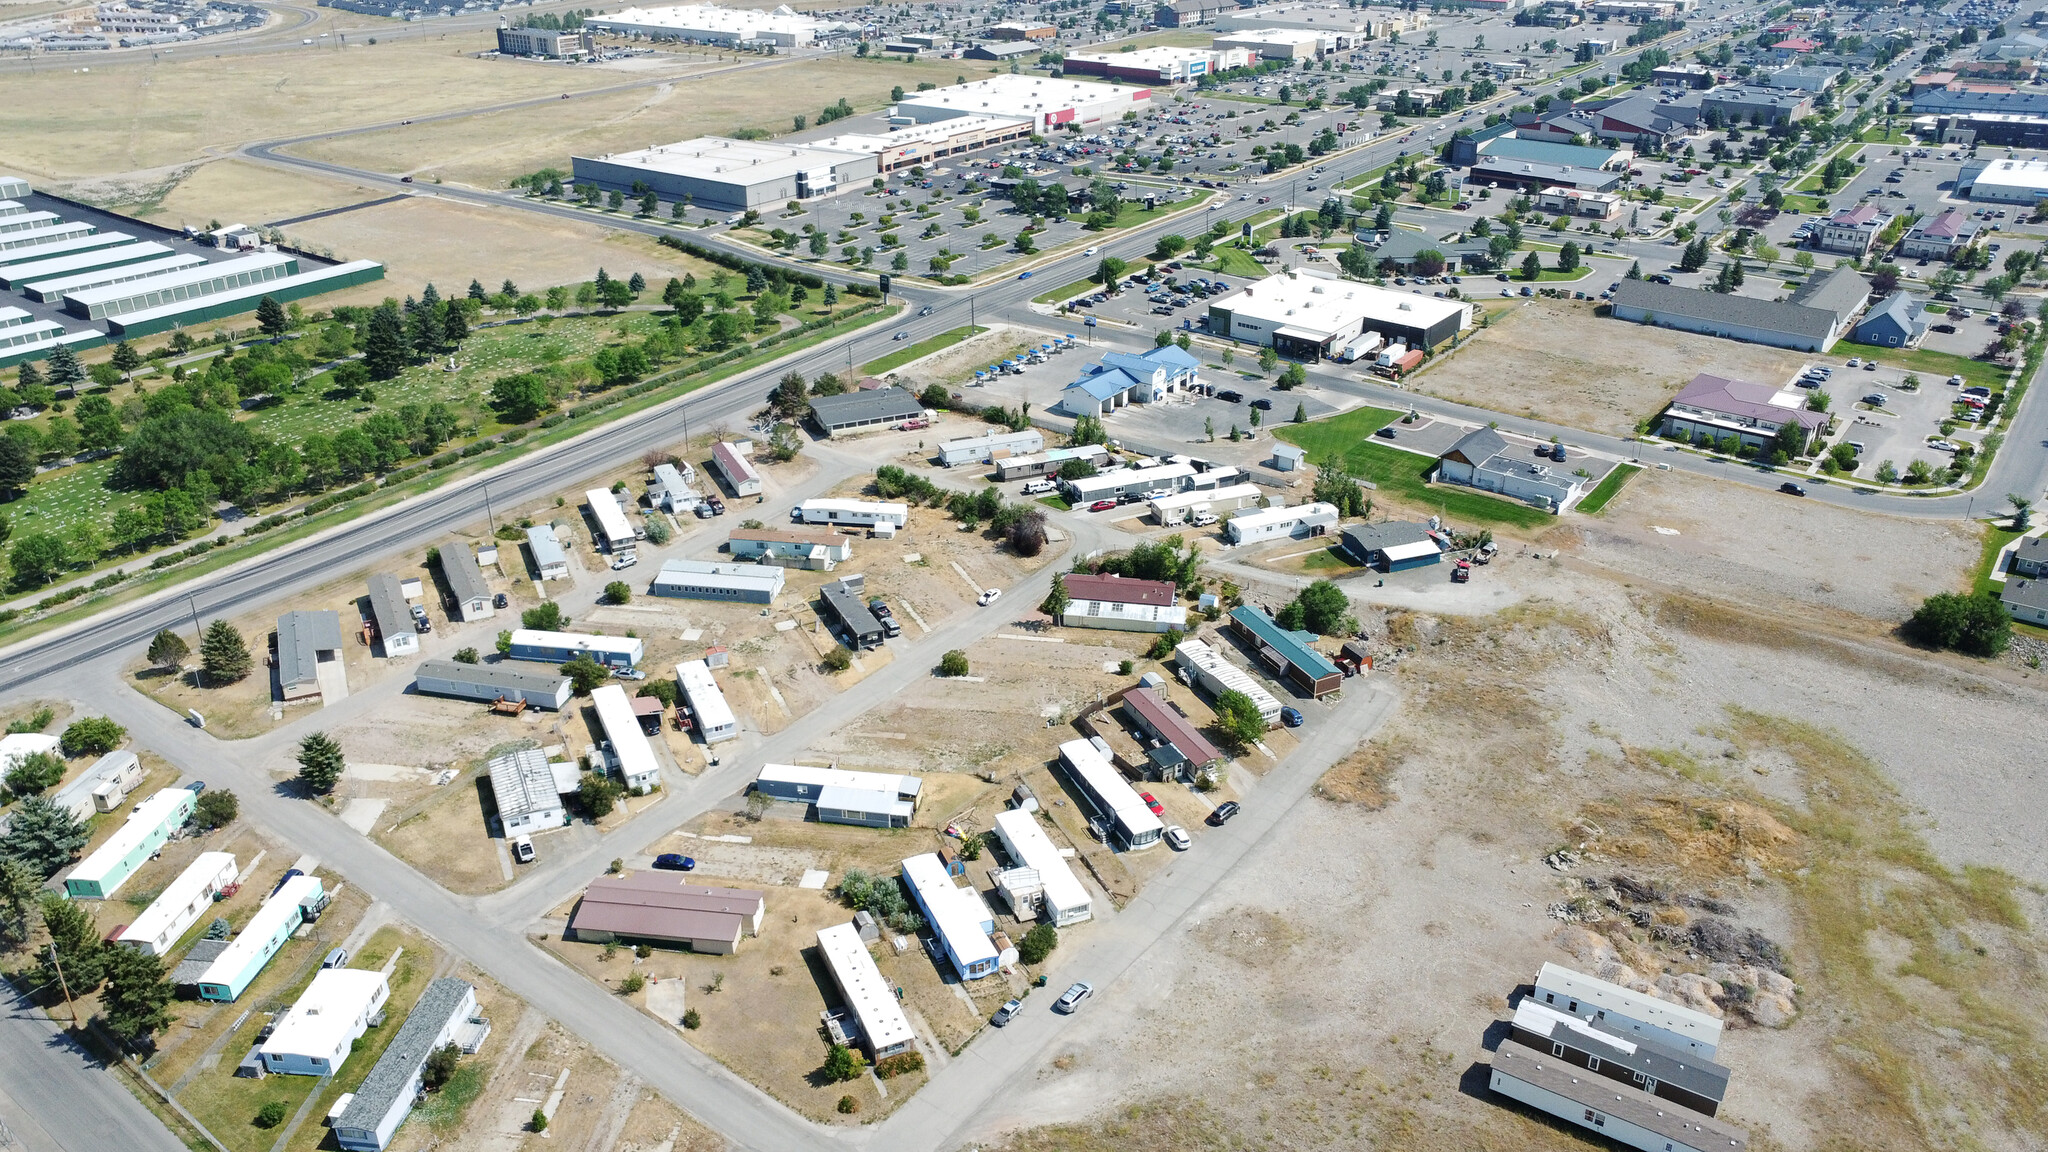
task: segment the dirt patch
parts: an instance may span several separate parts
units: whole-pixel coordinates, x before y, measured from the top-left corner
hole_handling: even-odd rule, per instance
[[[1394,746],[1387,741],[1372,741],[1360,747],[1325,773],[1316,786],[1316,795],[1331,802],[1356,806],[1368,812],[1381,810],[1394,801],[1393,780],[1407,758],[1407,749]]]
[[[1596,318],[1588,304],[1537,299],[1503,312],[1460,351],[1416,378],[1416,390],[1487,408],[1619,436],[1635,432],[1639,421],[1655,416],[1694,375],[1704,372],[1767,384],[1790,380],[1808,357],[1793,351]]]

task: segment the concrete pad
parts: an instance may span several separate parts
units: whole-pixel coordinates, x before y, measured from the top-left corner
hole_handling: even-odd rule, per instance
[[[415,781],[424,770],[420,767],[359,762],[351,760],[345,764],[345,775],[351,779],[386,781]]]
[[[808,889],[821,890],[825,887],[829,877],[829,872],[822,870],[806,870],[801,877],[797,886],[802,889]]]
[[[366,836],[370,835],[387,804],[385,799],[357,798],[349,801],[340,816],[343,823]]]
[[[686,1009],[687,979],[674,978],[649,983],[646,988],[646,1003],[648,1011],[671,1026],[679,1028]]]
[[[317,679],[320,686],[323,707],[327,707],[347,698],[349,691],[347,683],[344,661],[337,659],[317,664]]]

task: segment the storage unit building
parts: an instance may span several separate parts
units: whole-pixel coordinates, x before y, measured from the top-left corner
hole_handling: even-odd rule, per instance
[[[453,1042],[473,1053],[489,1030],[489,1022],[478,1018],[474,987],[457,978],[445,977],[433,980],[415,1004],[413,1010],[332,1127],[339,1147],[350,1152],[384,1152],[421,1093],[424,1065],[433,1051]]]
[[[421,693],[462,698],[492,703],[501,700],[523,700],[528,706],[560,711],[572,696],[572,682],[555,670],[528,669],[514,664],[469,664],[448,660],[429,660],[422,663],[415,675],[415,690]]]
[[[345,683],[341,649],[342,643],[338,611],[289,611],[277,618],[275,655],[278,679],[284,701],[290,701],[323,694],[320,676],[322,665],[334,665],[330,673]]]
[[[926,413],[919,399],[904,389],[888,387],[811,398],[811,420],[818,428],[829,437],[908,421],[925,419]]]
[[[660,783],[660,766],[624,688],[616,683],[597,687],[591,694],[592,702],[623,781],[627,787],[637,793],[649,790]]]
[[[1149,501],[1149,507],[1160,526],[1173,526],[1186,522],[1201,512],[1225,513],[1255,506],[1265,493],[1258,484],[1237,483],[1213,489],[1181,492]]]
[[[460,622],[471,622],[491,618],[495,613],[493,594],[482,573],[474,552],[466,541],[453,540],[441,545],[438,553],[443,574],[451,598],[450,615]]]
[[[671,873],[653,871],[629,875],[600,877],[591,883],[572,914],[569,927],[576,940],[595,943],[648,942],[709,954],[733,954],[744,936],[757,936],[765,913],[765,897],[761,891],[708,887],[688,883]]]
[[[816,571],[829,571],[851,557],[852,537],[835,532],[795,529],[740,529],[730,533],[727,548],[733,559],[750,560],[762,564]]]
[[[111,812],[141,782],[143,775],[138,757],[133,751],[115,750],[101,757],[83,773],[52,796],[51,801],[75,819],[83,821],[95,812]]]
[[[1043,888],[1041,897],[1046,920],[1057,927],[1064,927],[1092,918],[1092,899],[1083,885],[1076,877],[1033,813],[1012,809],[997,814],[994,819],[994,830],[1012,861],[1036,872]]]
[[[939,459],[944,466],[951,467],[965,464],[988,463],[998,455],[1011,456],[1040,452],[1044,446],[1044,436],[1035,428],[1016,432],[1003,431],[945,441],[939,447]]]
[[[567,556],[552,525],[537,525],[526,529],[527,542],[540,580],[568,579],[570,573]]]
[[[349,1056],[354,1043],[381,1014],[389,995],[389,984],[381,971],[339,968],[321,970],[290,1008],[274,1021],[270,1036],[259,1044],[255,1054],[268,1073],[325,1077],[338,1073]]]
[[[1224,759],[1223,753],[1208,740],[1191,721],[1149,687],[1136,687],[1125,692],[1121,701],[1123,711],[1135,728],[1149,740],[1169,745],[1181,754],[1188,769],[1197,771]]]
[[[1260,608],[1246,605],[1233,610],[1231,616],[1231,631],[1278,676],[1313,697],[1318,698],[1340,688],[1343,677],[1340,669],[1310,645],[1317,638],[1314,633],[1292,631],[1281,627]]]
[[[649,586],[649,594],[662,597],[739,603],[770,604],[783,588],[785,577],[783,567],[770,565],[725,563],[676,558],[664,561],[661,570]]]
[[[569,820],[556,781],[555,772],[545,753],[536,748],[525,748],[494,757],[487,764],[502,834],[508,838],[531,832],[563,826]]]
[[[1059,745],[1059,759],[1077,790],[1097,815],[1110,823],[1112,833],[1125,850],[1139,850],[1157,845],[1163,832],[1163,824],[1148,808],[1108,758],[1089,740],[1072,740]]]
[[[238,879],[237,861],[230,852],[207,852],[201,854],[179,874],[118,937],[119,942],[158,957],[164,956],[213,904],[216,894]]]
[[[887,636],[887,630],[869,607],[867,602],[842,581],[826,585],[821,590],[821,598],[827,616],[836,623],[842,639],[852,648],[865,649],[880,646]]]
[[[72,870],[63,883],[66,896],[73,899],[108,899],[184,825],[194,810],[197,793],[185,787],[166,788],[137,803],[113,835]]]
[[[850,922],[821,929],[817,935],[819,951],[845,1004],[860,1028],[860,1041],[872,1062],[916,1048],[916,1037],[890,982],[883,978],[857,928]]]
[[[1313,502],[1302,505],[1244,511],[1230,518],[1225,525],[1226,533],[1234,544],[1251,544],[1280,539],[1295,539],[1324,535],[1339,523],[1340,515],[1336,506],[1326,503]]]
[[[419,646],[413,620],[396,576],[388,573],[378,573],[368,579],[370,613],[377,637],[384,647],[385,657],[390,658],[417,654]]]
[[[1000,480],[1028,479],[1055,474],[1069,460],[1080,460],[1099,467],[1107,461],[1108,451],[1105,446],[1092,444],[1055,449],[1029,456],[1017,456],[993,461]]]
[[[707,745],[735,738],[740,734],[737,719],[705,661],[700,659],[677,664],[676,672],[678,684],[684,701],[690,709],[699,732]]]
[[[762,478],[754,467],[747,453],[742,451],[739,445],[722,441],[712,446],[711,467],[723,479],[735,497],[760,495],[763,488]]]
[[[300,874],[289,878],[269,897],[197,981],[199,997],[210,1001],[231,1002],[237,999],[304,921],[308,905],[323,899],[325,892],[320,878]]]
[[[599,664],[612,668],[634,668],[644,655],[644,644],[637,638],[518,629],[513,631],[510,657],[515,660],[540,661],[559,664],[587,655]]]
[[[1057,621],[1062,626],[1159,633],[1186,628],[1188,610],[1176,602],[1176,587],[1170,582],[1133,579],[1110,575],[1071,574],[1060,577],[1069,597],[1069,604]]]
[[[1574,1067],[1560,1058],[1507,1043],[1496,1050],[1489,1074],[1490,1090],[1627,1146],[1647,1152],[1743,1152],[1748,1146],[1747,1132],[1632,1090],[1614,1091],[1615,1085],[1600,1076]]]
[[[359,260],[265,280],[247,272],[233,276],[223,276],[205,283],[189,283],[149,290],[156,280],[95,290],[100,293],[133,292],[127,299],[105,302],[104,320],[111,339],[131,339],[254,311],[265,296],[284,303],[383,279],[384,267],[374,261]],[[180,275],[188,276],[222,268],[222,264],[212,264]],[[74,311],[79,297],[69,296],[65,305]]]
[[[870,827],[901,828],[911,825],[922,783],[914,776],[765,763],[756,778],[754,791],[779,799],[815,804],[818,821]]]
[[[793,509],[792,519],[805,523],[880,529],[901,529],[907,527],[908,505],[903,503],[820,498],[803,501]]]
[[[995,918],[977,891],[957,887],[936,853],[925,853],[902,861],[902,876],[913,900],[933,932],[947,958],[962,980],[980,979],[996,972],[1004,960],[992,940]]]
[[[1203,641],[1190,639],[1175,647],[1175,662],[1197,683],[1213,697],[1228,691],[1240,692],[1253,700],[1269,727],[1278,723],[1281,704],[1256,678],[1230,662]]]
[[[598,529],[598,538],[605,550],[617,559],[626,560],[637,559],[636,546],[638,536],[620,504],[619,497],[609,490],[600,488],[586,491],[586,500]]]

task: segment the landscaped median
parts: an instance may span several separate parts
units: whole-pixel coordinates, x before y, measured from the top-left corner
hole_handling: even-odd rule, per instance
[[[880,376],[911,362],[958,344],[990,329],[980,326],[963,326],[926,339],[863,365],[861,370],[864,375]]]
[[[1426,478],[1436,466],[1436,458],[1373,442],[1372,435],[1402,415],[1386,409],[1360,408],[1329,419],[1273,429],[1276,438],[1307,450],[1310,465],[1336,456],[1353,476],[1372,482],[1376,494],[1472,523],[1534,528],[1553,522],[1555,517],[1547,511],[1456,485],[1431,484]]]

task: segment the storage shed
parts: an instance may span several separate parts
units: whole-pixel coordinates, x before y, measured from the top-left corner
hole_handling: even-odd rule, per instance
[[[501,700],[522,700],[529,706],[558,711],[567,704],[572,695],[572,681],[555,670],[512,663],[470,664],[447,660],[424,660],[415,675],[415,690],[419,693],[454,697],[492,703]]]
[[[736,603],[770,604],[783,589],[785,576],[783,568],[771,565],[711,562],[673,557],[665,561],[649,588],[650,594],[663,597]]]
[[[483,575],[473,550],[468,543],[460,540],[450,540],[439,547],[438,556],[450,599],[449,614],[460,622],[471,622],[491,618],[495,613],[493,593]]]
[[[1292,631],[1281,627],[1260,608],[1247,605],[1232,610],[1231,631],[1278,676],[1316,699],[1340,688],[1343,677],[1341,669],[1310,645],[1319,638],[1313,633]]]
[[[526,530],[527,543],[539,578],[543,581],[569,578],[570,573],[567,556],[552,525],[535,525]]]
[[[397,577],[388,573],[378,573],[368,579],[368,588],[371,619],[387,659],[417,654],[419,646],[413,620]]]
[[[735,738],[740,734],[737,719],[716,681],[705,660],[695,660],[678,664],[676,670],[679,689],[696,722],[698,730],[707,745]]]

